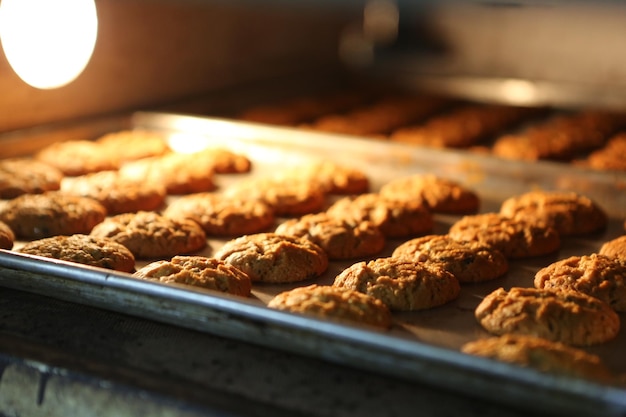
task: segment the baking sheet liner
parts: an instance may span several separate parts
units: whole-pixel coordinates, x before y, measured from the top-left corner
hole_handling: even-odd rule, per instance
[[[475,190],[482,200],[481,212],[497,211],[504,198],[533,189],[567,189],[586,194],[602,206],[610,217],[608,229],[592,236],[566,238],[558,254],[512,262],[505,277],[485,283],[464,285],[458,299],[444,306],[419,312],[394,312],[394,327],[388,331],[333,323],[269,309],[264,306],[277,293],[310,283],[330,284],[339,272],[359,259],[332,263],[327,272],[317,280],[277,285],[253,284],[253,295],[247,299],[202,290],[138,280],[127,274],[0,250],[0,285],[121,312],[322,359],[453,390],[492,400],[546,411],[567,412],[573,415],[587,415],[601,411],[606,415],[624,415],[626,411],[626,389],[622,386],[601,385],[587,380],[559,377],[458,353],[462,343],[489,335],[476,323],[473,312],[483,296],[499,287],[530,286],[536,270],[559,259],[596,252],[602,243],[623,234],[626,215],[626,174],[593,171],[557,163],[508,161],[461,151],[440,150],[365,139],[220,119],[161,113],[139,112],[103,122],[92,123],[100,129],[90,137],[97,138],[103,125],[112,131],[131,127],[161,130],[184,141],[202,141],[248,155],[254,164],[251,174],[217,175],[216,181],[221,190],[247,177],[263,175],[313,160],[325,159],[360,168],[368,174],[374,191],[391,179],[418,173],[428,172],[456,180]],[[623,329],[615,340],[585,349],[600,356],[616,374],[626,374],[626,361],[622,358],[626,344],[626,333]],[[62,138],[65,126],[46,136],[44,132],[10,136],[11,144],[32,148],[34,142]],[[436,215],[435,233],[444,233],[459,216]],[[200,254],[210,256],[225,240],[209,238],[209,246]],[[380,257],[390,255],[393,249],[404,240],[390,240]],[[84,135],[92,122],[86,122],[82,129],[73,129]],[[8,155],[0,150],[1,158]]]

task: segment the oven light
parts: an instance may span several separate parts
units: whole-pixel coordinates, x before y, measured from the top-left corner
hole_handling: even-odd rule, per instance
[[[44,89],[50,89],[64,86],[77,78],[86,66],[94,50],[98,25],[95,0],[0,0],[0,40],[9,64],[21,79],[33,87]]]

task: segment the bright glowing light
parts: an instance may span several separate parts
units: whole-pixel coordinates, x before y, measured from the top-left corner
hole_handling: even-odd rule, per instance
[[[47,89],[60,87],[73,81],[85,68],[94,50],[98,24],[95,0],[2,0],[0,4],[0,40],[6,56],[11,66],[21,79],[33,87]]]

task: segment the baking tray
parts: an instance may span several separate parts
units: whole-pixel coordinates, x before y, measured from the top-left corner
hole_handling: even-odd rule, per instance
[[[535,271],[559,259],[595,252],[603,242],[624,233],[623,224],[626,214],[626,174],[599,172],[557,163],[505,161],[488,156],[458,151],[431,149],[373,140],[214,118],[188,116],[169,113],[138,112],[130,114],[31,131],[15,132],[0,138],[0,157],[27,152],[72,133],[94,138],[106,131],[134,128],[154,129],[189,140],[199,140],[246,154],[253,162],[253,173],[217,176],[217,184],[223,189],[249,175],[260,175],[315,159],[325,159],[359,167],[367,173],[375,190],[391,179],[418,173],[428,172],[456,180],[475,190],[482,200],[481,212],[497,211],[503,198],[533,189],[567,189],[584,193],[598,202],[610,217],[607,230],[590,237],[566,239],[558,254],[521,261],[512,261],[507,276],[490,282],[464,286],[458,299],[444,306],[425,311],[394,313],[394,326],[386,332],[353,325],[339,324],[269,309],[265,303],[279,292],[310,283],[329,284],[342,269],[357,261],[332,262],[326,274],[314,281],[275,285],[254,284],[252,297],[246,299],[208,291],[135,279],[128,274],[0,250],[0,285],[146,318],[200,331],[296,353],[455,391],[494,401],[544,412],[559,412],[583,416],[595,414],[622,416],[626,414],[626,387],[618,385],[606,385],[583,379],[560,377],[459,353],[462,343],[488,335],[475,321],[473,312],[482,297],[498,287],[531,286]],[[615,340],[586,349],[603,358],[616,374],[626,374],[626,363],[622,354],[626,346],[626,333],[623,329]],[[436,215],[435,233],[445,233],[458,216]],[[209,256],[223,241],[209,238],[209,246],[202,254]],[[388,255],[401,241],[390,241],[380,257]]]

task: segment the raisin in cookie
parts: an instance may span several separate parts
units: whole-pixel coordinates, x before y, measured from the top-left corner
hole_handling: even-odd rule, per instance
[[[235,236],[260,232],[274,225],[275,217],[271,208],[261,201],[238,197],[227,197],[222,194],[212,193],[196,193],[183,196],[171,203],[164,212],[164,216],[175,218],[189,218],[200,224],[208,235],[219,236]]]
[[[309,214],[297,219],[289,219],[278,226],[274,232],[277,234],[303,237],[313,242],[322,248],[327,254],[330,260],[347,259],[370,256],[381,252],[385,245],[385,236],[373,223],[365,221],[354,221],[332,217],[323,213]]]
[[[206,235],[201,226],[191,220],[183,219],[172,219],[161,215],[155,212],[140,211],[135,213],[125,213],[110,217],[95,227],[91,232],[92,236],[109,238],[127,247],[138,259],[149,259],[163,257],[167,257],[199,251],[207,245]]]
[[[475,309],[475,316],[478,321],[488,332],[498,335],[510,333],[535,336],[572,345],[590,345],[602,343],[613,339],[619,331],[620,319],[616,312],[606,303],[598,299],[576,291],[559,291],[544,289],[513,287],[508,292],[501,287],[487,295]]]
[[[253,282],[284,283],[301,281],[320,276],[328,267],[328,256],[319,246],[306,239],[292,236],[279,235],[272,233],[257,233],[259,234],[246,235],[227,242],[216,252],[214,256],[240,269],[249,275]]]
[[[3,222],[0,221],[0,249],[12,249],[15,239],[15,235],[9,226]]]
[[[392,253],[392,257],[404,257],[416,262],[423,262],[438,265],[451,273],[462,283],[482,282],[492,280],[503,276],[508,270],[508,262],[505,256],[497,249],[474,242],[456,241],[448,235],[429,235],[407,241],[398,246]]]
[[[535,288],[546,289],[554,289],[575,290],[597,298],[607,303],[618,312],[626,312],[626,264],[616,259],[597,254],[574,256],[560,260],[538,271],[535,276],[534,281]]]
[[[403,311],[428,309],[445,304],[457,298],[460,292],[460,286],[456,277],[438,265],[417,262],[404,258],[395,258],[381,258],[366,262],[359,262],[345,269],[335,278],[333,286],[352,289],[372,296],[382,301],[392,310],[403,310]]]
[[[141,159],[123,164],[120,169],[120,176],[137,181],[152,182],[163,185],[166,189],[168,194],[178,195],[197,192],[211,191],[217,188],[214,179],[214,167],[212,161],[199,157],[195,154],[176,153],[172,152],[164,155]]]
[[[607,217],[604,211],[588,197],[573,192],[561,191],[533,191],[508,198],[501,204],[500,214],[515,220],[522,219],[527,221],[552,227],[558,231],[561,236],[580,235],[594,232],[605,228],[607,221]]]
[[[440,213],[459,214],[469,214],[477,212],[480,205],[480,199],[476,193],[456,181],[428,174],[416,175],[395,179],[383,185],[380,190],[380,194],[387,198],[397,200],[413,200],[422,202],[428,206],[431,211]]]
[[[64,194],[87,197],[97,200],[106,208],[109,215],[113,215],[127,212],[146,211],[158,209],[164,204],[166,196],[166,190],[161,184],[150,182],[144,182],[121,177],[117,171],[102,171],[74,177],[65,177],[61,184],[61,190]]]
[[[277,216],[299,216],[312,213],[319,211],[324,207],[326,200],[326,194],[319,185],[315,181],[298,178],[290,178],[279,175],[275,176],[249,178],[234,185],[224,192],[226,196],[259,200],[270,206]]]
[[[421,202],[392,200],[375,193],[369,193],[355,196],[341,198],[331,205],[326,211],[329,216],[354,222],[361,222],[365,221],[373,223],[386,237],[403,237],[421,235],[431,232],[434,226],[433,214]]]
[[[174,283],[203,288],[245,297],[249,296],[251,292],[251,281],[249,276],[237,268],[217,259],[198,256],[176,256],[168,261],[164,260],[153,262],[143,267],[133,274],[136,277],[168,284]]]
[[[326,286],[311,285],[304,287],[300,287],[280,293],[267,303],[269,308],[287,311],[295,313],[314,316],[319,318],[386,328],[391,327],[392,319],[390,311],[381,301],[371,296],[345,288]]]
[[[599,356],[587,352],[581,349],[572,347],[562,343],[556,342],[533,336],[507,334],[497,337],[491,337],[466,343],[461,347],[461,351],[468,354],[484,357],[533,369],[550,374],[579,378],[590,379],[601,382],[609,382],[614,379],[608,367],[604,364]]]
[[[448,233],[453,239],[463,241],[475,241],[487,246],[491,246],[501,251],[507,258],[518,259],[544,255],[555,252],[560,248],[561,242],[558,232],[551,227],[528,222],[522,219],[516,220],[507,218],[497,213],[480,214],[465,216],[451,226]]]
[[[27,254],[40,256],[68,261],[96,267],[131,273],[135,271],[135,258],[128,248],[110,239],[81,234],[75,234],[68,236],[55,236],[28,242],[18,250],[18,252]]]
[[[18,238],[35,239],[59,235],[88,234],[92,228],[104,220],[106,216],[106,208],[95,200],[83,197],[65,195],[55,191],[40,194],[26,194],[8,201],[0,207],[0,220],[6,223]]]
[[[24,194],[38,194],[47,191],[54,191],[59,189],[64,174],[58,169],[53,166],[34,159],[26,158],[10,158],[8,159],[0,160],[0,198],[5,199],[11,199]]]

